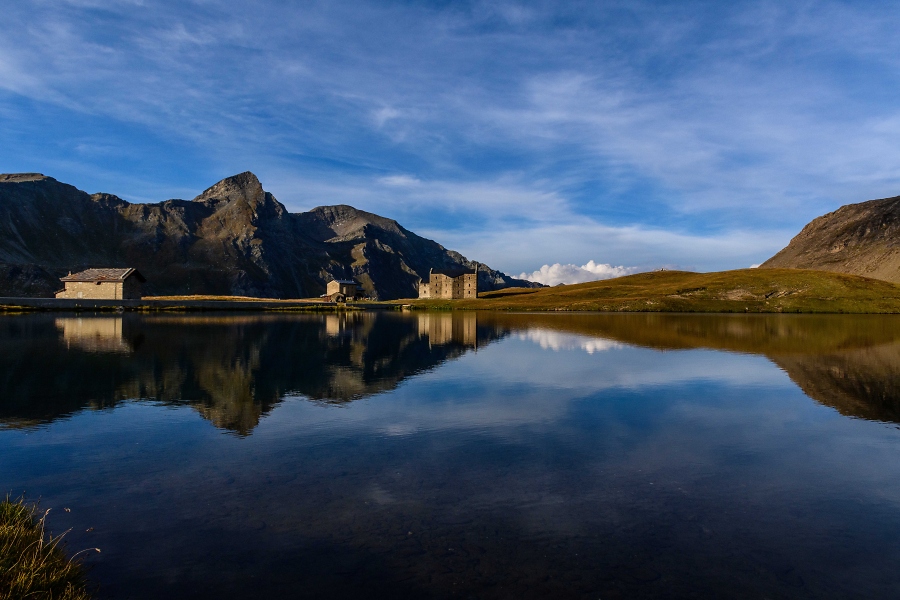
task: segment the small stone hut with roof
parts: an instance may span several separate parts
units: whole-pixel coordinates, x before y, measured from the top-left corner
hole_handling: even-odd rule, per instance
[[[91,268],[75,274],[70,273],[60,279],[65,284],[65,289],[56,293],[56,298],[75,299],[102,299],[111,300],[142,299],[142,284],[147,281],[135,268]]]
[[[456,269],[430,269],[428,282],[421,282],[419,286],[419,298],[466,299],[472,299],[477,298],[477,269],[468,269],[458,268]]]
[[[353,280],[343,280],[335,279],[328,282],[326,286],[326,295],[330,301],[342,302],[348,299],[352,300],[356,298],[357,294],[357,289],[358,283]]]

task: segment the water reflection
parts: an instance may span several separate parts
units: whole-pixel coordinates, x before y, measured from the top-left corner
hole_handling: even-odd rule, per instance
[[[548,350],[579,348],[592,354],[629,344],[663,350],[704,348],[764,355],[784,370],[808,396],[849,416],[900,423],[900,319],[888,316],[851,316],[603,314],[345,313],[320,316],[63,316],[37,315],[0,319],[0,427],[23,427],[48,422],[86,408],[107,408],[127,399],[147,399],[165,403],[190,404],[216,426],[243,435],[250,434],[261,418],[286,396],[299,395],[320,403],[341,404],[393,389],[405,379],[514,332]]]
[[[49,314],[0,319],[0,461],[0,480],[12,491],[40,497],[73,548],[102,547],[88,559],[102,598],[392,598],[897,598],[900,524],[900,431],[883,423],[844,418],[808,398],[861,418],[895,421],[900,318],[858,317],[387,313],[307,316],[111,316],[70,325]],[[220,435],[200,415],[237,436]],[[20,428],[53,420],[53,426]],[[91,411],[118,403],[117,410]]]
[[[132,346],[124,337],[122,331],[123,318],[93,318],[92,317],[56,318],[56,326],[62,333],[62,338],[67,348],[78,347],[89,352],[119,352],[126,353],[132,351]]]
[[[323,316],[142,316],[138,315],[53,318],[41,315],[0,320],[0,421],[7,427],[30,426],[53,420],[85,408],[107,408],[127,399],[146,399],[168,403],[188,403],[217,426],[247,436],[266,413],[287,395],[300,395],[322,403],[344,403],[395,388],[403,379],[456,357],[502,335],[491,328],[479,328],[476,315],[426,314],[410,318],[385,313],[347,313]]]
[[[539,314],[535,315],[491,315],[489,322],[496,327],[523,332],[546,348],[559,347],[558,334],[564,332],[577,335],[579,345],[588,352],[606,349],[617,343],[647,347],[662,350],[711,349],[764,355],[784,370],[808,396],[849,416],[882,421],[900,422],[900,318],[888,315],[780,315],[576,314],[568,315]]]

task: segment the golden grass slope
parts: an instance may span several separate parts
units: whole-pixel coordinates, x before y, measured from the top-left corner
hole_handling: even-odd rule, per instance
[[[403,301],[416,308],[545,311],[716,312],[900,313],[900,286],[889,282],[852,275],[801,269],[743,269],[730,271],[703,273],[679,271],[655,271],[608,280],[533,290],[529,289],[504,290],[482,294],[477,300],[423,300]]]

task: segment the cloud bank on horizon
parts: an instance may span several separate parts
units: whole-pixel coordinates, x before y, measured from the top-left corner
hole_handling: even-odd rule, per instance
[[[538,270],[531,273],[521,273],[518,278],[553,286],[561,284],[573,284],[619,277],[637,272],[639,269],[635,267],[614,266],[607,264],[599,264],[591,260],[584,265],[564,264],[556,263],[552,265],[545,264]]]
[[[643,270],[669,264],[701,270],[736,268],[758,263],[775,253],[810,219],[845,204],[900,192],[900,63],[900,5],[832,0],[798,3],[635,0],[584,1],[336,2],[283,3],[272,0],[1,0],[5,26],[0,45],[0,171],[40,171],[91,192],[108,191],[135,202],[194,196],[220,178],[249,169],[292,211],[341,202],[391,217],[457,251],[510,273],[547,273],[546,277],[580,277],[588,264],[624,265]]]

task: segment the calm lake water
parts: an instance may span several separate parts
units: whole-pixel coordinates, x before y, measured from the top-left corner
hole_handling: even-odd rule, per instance
[[[318,316],[137,316],[41,315],[0,317],[0,488],[50,507],[50,527],[67,535],[69,549],[100,548],[88,561],[101,598],[898,598],[900,585],[900,318],[869,316],[556,315],[368,313]]]

